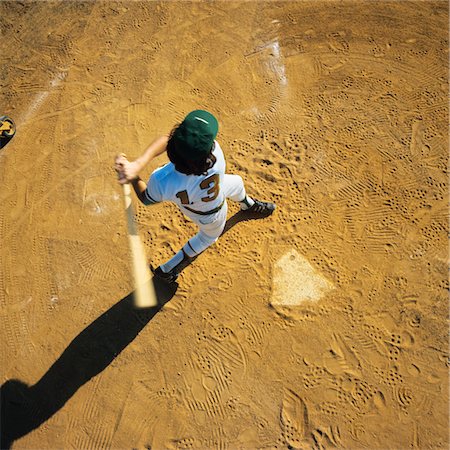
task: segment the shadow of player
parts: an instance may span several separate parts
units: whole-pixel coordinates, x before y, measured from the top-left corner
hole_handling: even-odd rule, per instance
[[[154,284],[158,302],[156,307],[141,309],[136,309],[133,304],[133,292],[124,298],[105,312],[86,328],[72,341],[59,358],[36,384],[29,386],[19,380],[12,379],[5,382],[0,389],[1,411],[1,449],[9,449],[14,441],[34,430],[55,414],[76,392],[84,384],[104,370],[136,337],[145,326],[174,295],[178,287],[177,283],[169,285],[154,278]]]
[[[258,214],[243,210],[238,211],[238,212],[228,219],[222,232],[221,236],[222,236],[237,224],[241,222],[252,220],[260,219],[265,218]],[[203,254],[202,252],[194,257],[190,259],[190,260],[183,269],[190,266],[199,256]]]
[[[246,222],[244,221],[263,219],[267,217],[262,217],[260,214],[244,210],[239,210],[238,212],[228,219],[226,223],[223,231],[222,234],[223,235],[227,232],[237,224],[241,222]]]

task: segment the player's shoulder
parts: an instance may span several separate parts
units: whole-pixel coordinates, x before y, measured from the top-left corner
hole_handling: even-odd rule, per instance
[[[174,186],[178,186],[180,184],[178,174],[175,169],[173,163],[168,163],[163,166],[158,168],[153,172],[151,176],[148,184],[148,188],[151,193],[158,193],[158,196],[154,196],[153,198],[158,198],[160,202],[164,200],[170,199],[171,193],[174,188]]]
[[[178,173],[175,169],[174,165],[172,163],[168,163],[163,166],[157,169],[152,173],[150,181],[152,185],[157,185],[161,191],[165,191],[169,187],[175,183],[178,183]]]
[[[153,174],[152,172],[152,177],[153,177],[158,180],[163,180],[170,176],[176,172],[174,165],[171,163],[166,163],[166,164],[154,170]]]

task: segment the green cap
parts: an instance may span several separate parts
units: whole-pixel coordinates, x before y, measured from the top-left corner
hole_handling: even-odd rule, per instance
[[[218,120],[210,113],[203,110],[195,110],[188,114],[176,130],[173,135],[175,146],[175,152],[185,159],[192,160],[200,160],[206,156],[210,151],[218,132]]]

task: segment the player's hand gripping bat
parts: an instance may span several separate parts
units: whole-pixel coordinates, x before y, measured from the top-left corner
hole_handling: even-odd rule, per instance
[[[123,184],[123,189],[128,232],[129,243],[130,247],[132,260],[135,292],[134,293],[135,305],[140,308],[151,307],[157,306],[157,300],[149,268],[147,264],[144,248],[141,240],[139,236],[136,224],[132,205],[130,184]]]

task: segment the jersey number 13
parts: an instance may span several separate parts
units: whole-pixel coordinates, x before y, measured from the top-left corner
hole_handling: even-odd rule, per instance
[[[201,201],[206,202],[210,202],[216,199],[219,194],[220,189],[219,186],[219,178],[220,180],[219,174],[214,174],[204,179],[199,185],[202,190],[206,190],[207,196],[201,198]],[[188,193],[186,190],[184,190],[177,193],[175,197],[179,198],[182,204],[186,205],[190,204]]]

